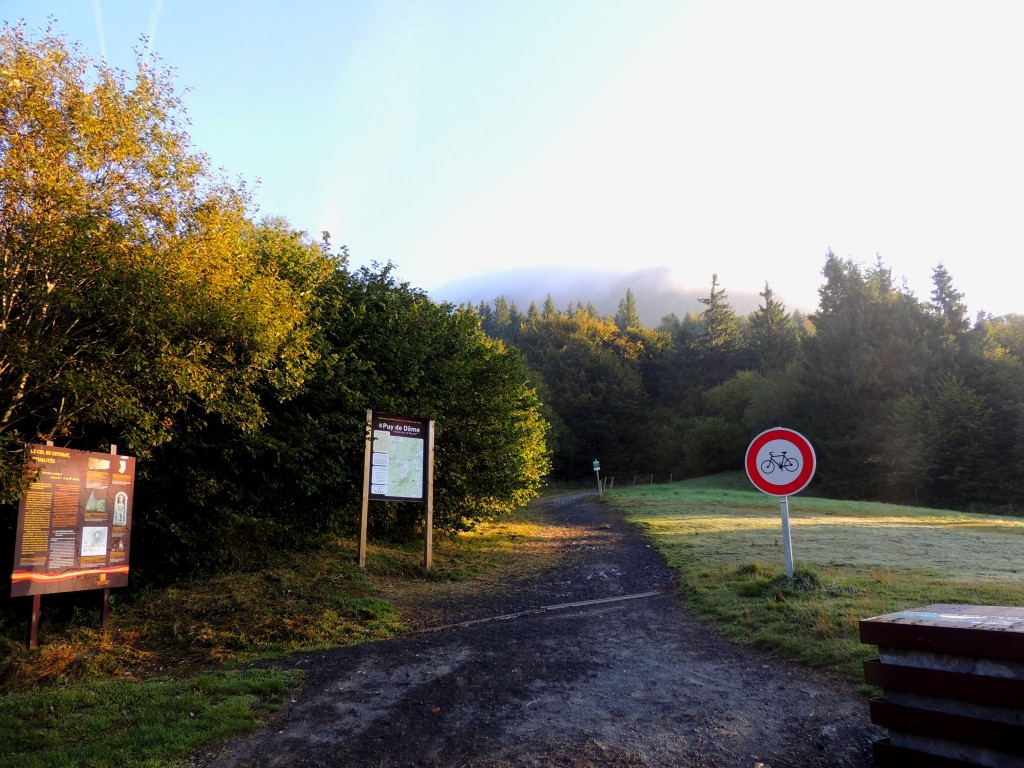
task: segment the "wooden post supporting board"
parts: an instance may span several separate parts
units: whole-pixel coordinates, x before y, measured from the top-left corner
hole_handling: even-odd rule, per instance
[[[371,467],[372,439],[372,409],[367,409],[363,481],[360,527],[358,549],[358,568],[366,569],[367,548],[368,515],[369,499],[369,491]]]
[[[426,503],[424,566],[428,571],[432,567],[433,521],[433,482],[435,421],[378,412],[368,409],[367,416],[363,487],[359,545],[359,568],[366,568],[369,501]]]
[[[434,421],[430,419],[428,428],[427,451],[426,507],[424,567],[427,571],[431,570],[432,564],[433,512],[434,438]]]
[[[36,650],[38,647],[38,635],[41,607],[41,595],[37,594],[33,596],[28,647],[29,650]]]
[[[111,593],[110,588],[104,588],[102,596],[101,621],[101,628],[105,630],[107,628],[109,619],[109,604]],[[111,444],[110,449],[110,455],[117,455],[118,451],[118,446],[115,444]]]

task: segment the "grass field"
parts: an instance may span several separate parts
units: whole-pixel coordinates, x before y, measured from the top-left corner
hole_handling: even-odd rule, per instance
[[[610,491],[604,498],[644,531],[680,575],[680,586],[696,616],[713,621],[731,638],[762,647],[858,685],[863,681],[862,661],[875,655],[875,648],[859,643],[859,620],[926,604],[1024,605],[1024,519],[869,503],[845,502],[797,495],[789,498],[792,548],[795,570],[793,583],[786,578],[779,501],[755,490],[742,474],[727,474],[666,485],[637,486]]]

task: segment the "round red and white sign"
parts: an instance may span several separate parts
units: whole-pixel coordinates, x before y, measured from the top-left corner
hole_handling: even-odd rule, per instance
[[[754,438],[746,451],[745,464],[747,475],[756,488],[767,494],[778,496],[786,496],[797,493],[808,485],[814,474],[816,466],[816,457],[810,442],[801,434],[789,429],[778,427],[764,431]]]

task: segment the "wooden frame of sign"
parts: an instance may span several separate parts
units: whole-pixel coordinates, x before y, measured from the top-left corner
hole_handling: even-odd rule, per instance
[[[434,444],[434,421],[377,412],[367,409],[362,498],[358,554],[358,566],[366,569],[369,504],[370,500],[426,503],[425,526],[424,569],[430,570],[432,565]]]
[[[117,445],[110,445],[110,453],[92,452],[56,447],[51,443],[26,445],[25,472],[31,474],[31,482],[20,501],[11,586],[11,597],[28,596],[33,598],[28,644],[30,650],[37,648],[42,595],[96,589],[103,589],[102,626],[106,627],[109,616],[110,588],[127,586],[135,473],[135,457],[118,455]]]

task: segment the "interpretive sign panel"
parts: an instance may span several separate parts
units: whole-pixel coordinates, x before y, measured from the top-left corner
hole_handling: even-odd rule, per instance
[[[426,500],[427,457],[426,447],[429,428],[429,421],[372,412],[372,437],[369,500],[411,501],[420,502]]]
[[[426,502],[424,567],[430,571],[432,560],[433,511],[434,425],[434,421],[381,413],[367,409],[362,502],[358,551],[359,568],[366,568],[369,500]]]
[[[128,581],[130,539],[136,458],[108,453],[89,452],[44,445],[26,445],[26,470],[34,479],[20,502],[11,591],[12,597],[126,586]]]

